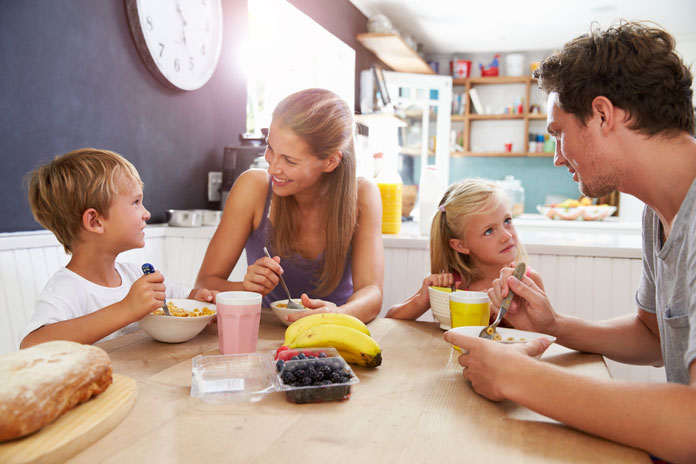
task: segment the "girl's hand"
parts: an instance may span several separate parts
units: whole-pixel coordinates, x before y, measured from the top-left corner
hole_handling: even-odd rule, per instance
[[[259,293],[265,296],[273,290],[279,283],[279,276],[284,272],[279,263],[280,259],[279,255],[272,258],[264,257],[258,259],[255,263],[248,267],[243,283],[243,289],[247,291]]]
[[[335,304],[331,302],[319,299],[310,299],[307,294],[303,293],[301,297],[301,301],[303,306],[309,310],[285,316],[287,321],[292,322],[312,314],[334,312],[341,312]]]
[[[220,292],[215,290],[201,289],[192,289],[190,293],[188,298],[200,301],[207,302],[215,302],[215,297]]]
[[[453,274],[442,272],[444,273],[432,274],[425,278],[421,287],[413,301],[417,303],[421,307],[425,308],[427,310],[430,306],[429,292],[428,287],[432,286],[439,287],[451,287],[455,282]]]

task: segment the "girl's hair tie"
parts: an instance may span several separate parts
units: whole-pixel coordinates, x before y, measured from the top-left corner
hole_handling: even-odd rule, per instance
[[[445,207],[444,205],[440,205],[439,208],[439,210],[443,213],[445,213]]]

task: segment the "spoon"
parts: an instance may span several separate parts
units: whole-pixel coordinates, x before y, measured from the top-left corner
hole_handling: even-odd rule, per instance
[[[494,323],[483,329],[479,334],[479,338],[492,339],[496,340],[501,338],[500,334],[496,330],[504,315],[508,309],[514,296],[514,294],[510,288],[508,294],[504,299]],[[514,269],[513,276],[519,280],[523,277],[526,267],[525,262],[520,262]]]
[[[288,297],[287,308],[292,309],[304,309],[304,306],[297,303],[292,300],[289,290],[284,281],[282,275],[278,274],[281,283]],[[272,258],[266,247],[262,247],[267,257]]]
[[[144,263],[141,267],[142,270],[145,275],[150,274],[155,272],[155,270],[154,266],[149,263]],[[167,316],[171,316],[167,306],[166,298],[165,297],[164,302],[162,307],[165,315]]]

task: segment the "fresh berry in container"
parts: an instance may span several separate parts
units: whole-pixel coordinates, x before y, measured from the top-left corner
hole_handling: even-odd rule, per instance
[[[334,348],[312,348],[310,349],[288,350],[276,352],[276,362],[277,378],[280,390],[285,391],[287,401],[295,403],[307,403],[345,400],[350,397],[352,384],[360,382],[348,364],[337,352]]]

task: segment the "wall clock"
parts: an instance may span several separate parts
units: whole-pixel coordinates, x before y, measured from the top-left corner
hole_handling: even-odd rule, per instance
[[[221,0],[125,0],[130,29],[138,51],[146,66],[159,81],[170,87],[183,90],[195,90],[204,85],[211,77],[217,65],[222,47],[222,11]]]

